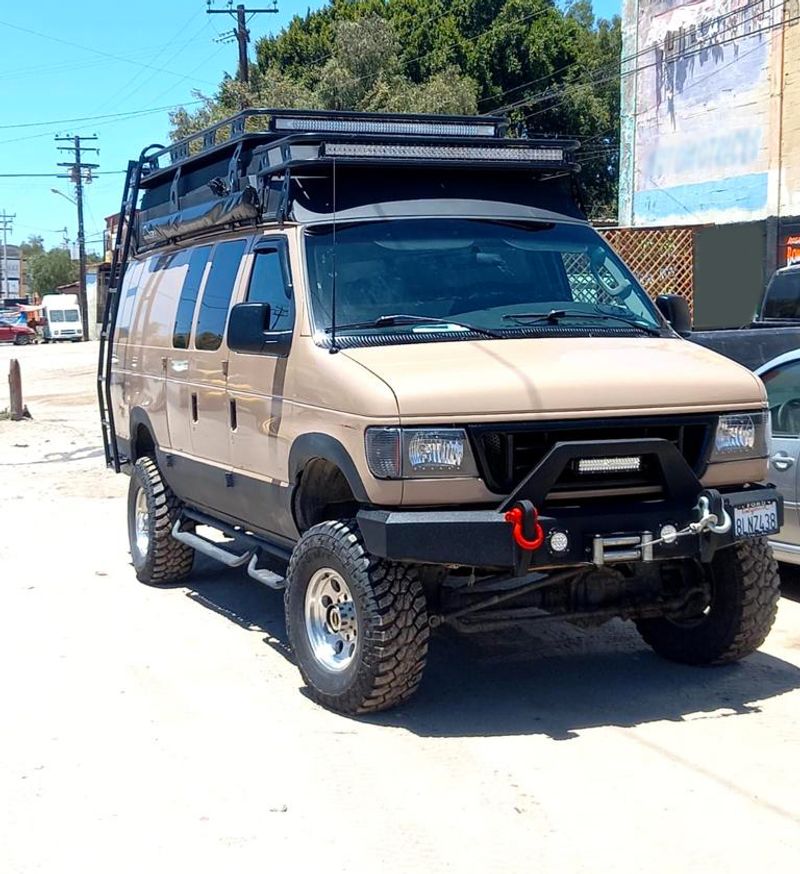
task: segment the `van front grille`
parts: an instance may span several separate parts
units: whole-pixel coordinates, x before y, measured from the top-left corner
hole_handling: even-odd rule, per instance
[[[655,438],[667,440],[675,446],[698,477],[705,472],[710,440],[717,423],[717,415],[680,417],[655,417],[648,419],[611,419],[589,425],[580,421],[570,421],[471,426],[469,430],[481,472],[488,487],[497,494],[508,494],[529,474],[556,444],[563,442],[585,441],[596,442]],[[613,489],[649,489],[661,491],[662,484],[658,465],[645,458],[639,472],[585,475],[570,467],[565,469],[553,492],[590,491]]]

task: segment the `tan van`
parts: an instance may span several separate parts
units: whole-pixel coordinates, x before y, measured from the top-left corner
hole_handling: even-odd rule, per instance
[[[139,580],[159,586],[187,579],[197,550],[284,592],[288,637],[312,698],[346,714],[385,709],[409,698],[421,680],[431,630],[445,624],[464,632],[515,634],[518,627],[550,620],[630,619],[658,654],[690,664],[726,663],[760,647],[774,619],[779,577],[766,540],[782,526],[783,502],[766,479],[769,423],[763,386],[752,373],[681,338],[690,328],[686,302],[667,296],[654,305],[623,263],[586,221],[572,194],[575,142],[509,139],[502,119],[253,110],[168,148],[152,147],[129,166],[100,355],[98,388],[108,464],[131,475],[128,510],[131,556]]]

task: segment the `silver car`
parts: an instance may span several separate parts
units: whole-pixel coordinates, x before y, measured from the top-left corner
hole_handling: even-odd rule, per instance
[[[771,542],[775,556],[778,560],[800,565],[800,501],[798,488],[800,484],[800,348],[775,358],[758,368],[755,373],[764,381],[768,394],[772,425],[772,439],[770,469],[770,478],[781,491],[785,500],[785,521],[783,529]]]

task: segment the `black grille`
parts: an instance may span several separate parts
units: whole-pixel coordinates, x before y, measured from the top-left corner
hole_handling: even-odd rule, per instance
[[[481,471],[489,488],[499,494],[509,494],[557,443],[577,441],[603,442],[616,440],[656,438],[667,440],[676,446],[695,473],[700,477],[705,472],[709,443],[717,421],[717,416],[692,416],[683,418],[663,417],[648,419],[614,419],[588,424],[581,421],[472,426],[470,430]],[[661,488],[658,467],[645,458],[640,471],[628,473],[583,475],[573,468],[567,468],[557,484],[555,491],[611,489],[616,488]]]

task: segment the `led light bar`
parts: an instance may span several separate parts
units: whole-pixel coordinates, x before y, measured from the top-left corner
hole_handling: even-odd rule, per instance
[[[578,462],[578,473],[583,474],[614,473],[624,473],[637,472],[641,470],[642,459],[639,457],[632,456],[630,457],[620,457],[598,458],[580,459]]]
[[[331,143],[325,145],[325,154],[329,157],[413,159],[448,160],[477,160],[491,162],[517,162],[564,163],[564,151],[560,148],[521,147],[517,148],[502,147],[496,148],[473,146],[452,146],[342,143]]]
[[[341,119],[295,116],[288,117],[274,116],[272,126],[275,131],[374,134],[479,137],[496,137],[498,123],[494,120],[467,122],[439,122],[391,120],[384,121],[376,120]]]

